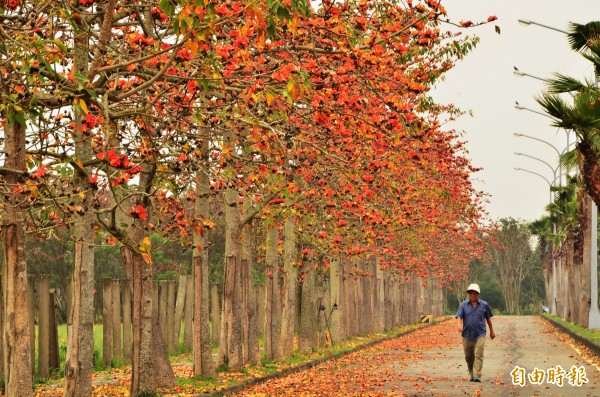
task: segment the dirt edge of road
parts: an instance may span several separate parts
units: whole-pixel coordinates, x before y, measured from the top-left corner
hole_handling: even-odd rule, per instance
[[[305,362],[296,366],[284,369],[279,372],[256,378],[216,391],[200,394],[198,396],[217,397],[226,396],[240,392],[248,387],[274,379],[281,378],[313,367],[324,362],[340,358],[347,355],[381,343],[391,339],[393,339],[448,321],[452,320],[453,316],[450,316],[437,319],[429,324],[378,339],[369,342],[356,347],[349,350],[340,352],[314,360]]]
[[[588,339],[574,332],[562,324],[546,316],[542,315],[541,314],[541,318],[549,323],[556,328],[572,337],[575,341],[583,345],[589,349],[591,353],[595,354],[596,356],[600,357],[600,345],[591,340]]]

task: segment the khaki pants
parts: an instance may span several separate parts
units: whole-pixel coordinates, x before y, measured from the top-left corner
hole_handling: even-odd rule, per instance
[[[474,341],[470,341],[464,338],[463,339],[463,345],[465,357],[468,366],[468,370],[471,377],[475,377],[477,378],[481,377],[481,372],[483,364],[485,341],[485,336],[483,336]]]

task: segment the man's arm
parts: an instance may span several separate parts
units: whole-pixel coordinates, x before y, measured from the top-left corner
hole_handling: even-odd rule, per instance
[[[490,338],[492,339],[496,338],[494,337],[496,336],[494,331],[492,322],[491,317],[487,318],[486,317],[486,321],[488,325],[490,332]]]
[[[463,328],[463,319],[459,317],[456,317],[458,329],[461,334],[462,334]]]

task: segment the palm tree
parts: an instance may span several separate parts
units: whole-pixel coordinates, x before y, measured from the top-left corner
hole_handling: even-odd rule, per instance
[[[572,49],[581,54],[593,64],[595,72],[595,81],[588,81],[582,82],[574,78],[557,73],[548,83],[548,90],[537,100],[550,116],[555,117],[554,126],[574,131],[577,137],[576,150],[578,154],[579,166],[582,173],[585,188],[596,204],[600,206],[600,166],[597,161],[600,151],[600,91],[598,87],[598,82],[600,75],[600,22],[591,22],[584,25],[573,23],[569,25],[568,39]],[[570,98],[567,100],[562,94],[570,94]]]
[[[576,316],[578,320],[579,304],[575,283],[579,281],[575,274],[575,248],[580,236],[579,209],[579,202],[578,198],[579,182],[577,177],[570,177],[565,186],[552,188],[556,193],[555,200],[547,206],[550,219],[555,226],[554,232],[552,236],[554,247],[560,247],[555,254],[554,258],[558,266],[559,279],[561,283],[557,285],[558,289],[556,296],[557,300],[557,314],[566,319],[573,320]]]
[[[575,158],[580,170],[584,188],[596,205],[600,206],[600,166],[598,162],[598,158],[600,151],[600,140],[598,135],[600,131],[600,90],[598,86],[600,79],[600,22],[591,22],[584,25],[573,23],[569,25],[568,39],[572,49],[579,53],[592,63],[595,73],[595,80],[582,82],[570,77],[558,74],[549,82],[548,91],[541,96],[538,101],[548,114],[555,118],[554,125],[565,129],[574,131],[577,137],[576,153],[567,154],[572,164]],[[596,254],[591,252],[592,246],[591,239],[595,239],[595,234],[590,231],[598,226],[587,221],[587,214],[591,214],[591,206],[586,196],[582,194],[580,236],[584,239],[581,245],[582,266],[580,267],[579,286],[581,293],[578,318],[580,325],[588,326],[588,318],[583,303],[591,295],[592,307],[596,306],[595,285],[592,279],[591,286],[583,275],[587,273],[596,274],[597,270],[592,270],[592,255]],[[569,162],[568,158],[561,158],[561,162],[565,164]],[[569,100],[565,99],[565,94],[569,94]],[[586,249],[590,254],[585,254]],[[594,313],[598,313],[597,308]]]

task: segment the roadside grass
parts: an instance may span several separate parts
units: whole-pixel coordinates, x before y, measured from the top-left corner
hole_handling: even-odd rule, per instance
[[[556,315],[550,314],[544,314],[549,318],[564,326],[580,336],[592,341],[600,345],[600,329],[588,329],[580,326],[572,322],[563,319]]]
[[[259,338],[259,348],[262,353],[261,359],[258,365],[246,366],[238,371],[230,371],[226,368],[220,368],[214,377],[193,376],[191,349],[183,347],[183,332],[177,351],[170,355],[174,369],[178,388],[188,391],[193,394],[221,390],[229,386],[245,383],[254,379],[272,375],[303,364],[320,360],[337,355],[346,353],[366,345],[387,339],[415,329],[421,328],[426,324],[413,324],[396,328],[380,333],[358,336],[340,343],[332,344],[324,338],[322,347],[305,352],[300,352],[296,349],[293,355],[280,361],[268,360],[264,352],[264,340]],[[100,381],[104,380],[108,383],[114,382],[119,373],[126,373],[128,365],[122,362],[113,362],[113,368],[102,366],[102,324],[95,324],[94,329],[94,370],[96,379]],[[60,387],[64,373],[64,364],[66,357],[66,346],[67,342],[66,325],[59,325],[58,330],[59,355],[61,368],[53,372],[48,379],[36,378],[36,393],[43,394],[44,390]],[[213,346],[213,355],[218,354],[218,347]],[[447,317],[441,317],[434,322],[443,321]]]

